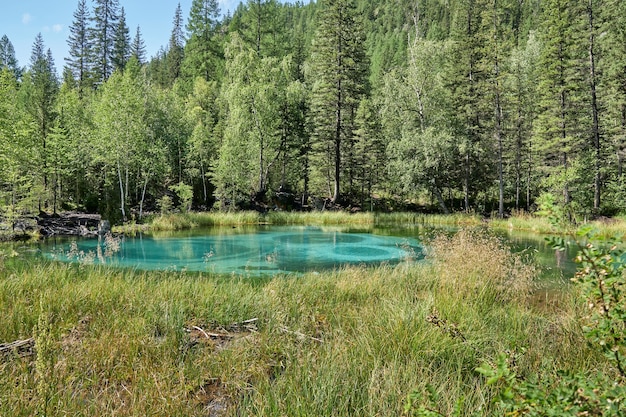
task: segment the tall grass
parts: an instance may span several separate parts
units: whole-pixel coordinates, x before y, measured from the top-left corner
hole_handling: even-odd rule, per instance
[[[528,214],[523,212],[518,213],[515,213],[515,215],[505,219],[491,218],[489,221],[489,227],[496,229],[510,230],[527,231],[540,234],[555,234],[557,231],[547,218]],[[567,232],[563,230],[560,232]]]
[[[131,224],[115,227],[114,232],[132,234],[137,232],[150,231],[174,231],[192,229],[202,227],[218,226],[237,225],[247,225],[258,224],[262,222],[262,217],[260,213],[252,211],[239,211],[235,212],[197,212],[175,213],[156,215],[150,218],[146,224],[142,225]]]
[[[112,270],[99,267],[35,262],[18,266],[6,263],[0,277],[0,343],[31,337],[35,328],[46,328],[48,365],[45,379],[40,378],[33,357],[0,357],[0,415],[34,416],[42,404],[36,392],[45,393],[47,415],[190,416],[225,415],[401,416],[406,395],[413,390],[426,393],[428,384],[442,395],[441,409],[450,411],[458,399],[464,397],[464,414],[499,415],[491,401],[493,391],[473,369],[505,349],[518,350],[517,366],[525,375],[546,375],[557,369],[593,371],[600,361],[581,336],[576,320],[578,308],[566,294],[558,298],[552,311],[534,310],[527,295],[532,293],[536,271],[489,237],[466,232],[450,237],[435,238],[427,262],[370,268],[351,267],[325,273],[262,279]],[[240,331],[231,324],[257,317],[256,328]],[[197,327],[207,333],[230,333],[222,339],[204,337]],[[434,315],[445,325],[434,325]]]
[[[264,214],[252,211],[242,211],[238,212],[201,212],[173,213],[153,216],[144,224],[132,223],[114,227],[114,232],[129,234],[151,231],[174,231],[214,226],[245,225],[269,224],[276,225],[371,225],[375,226],[400,225],[437,225],[470,226],[477,225],[483,222],[479,216],[462,214],[442,215],[436,215],[413,213],[377,213],[367,212],[353,213],[341,211],[282,212],[284,211],[269,212]]]
[[[374,223],[374,214],[369,212],[363,213],[350,213],[343,211],[314,211],[310,212],[269,212],[264,217],[264,221],[270,224],[281,225],[290,225],[294,224],[301,225],[328,225],[351,224],[361,225]]]
[[[400,212],[396,213],[378,213],[375,217],[377,225],[386,225],[390,224],[397,225],[409,224],[414,225],[439,225],[462,226],[474,226],[479,225],[484,222],[481,217],[475,214],[455,213],[446,215],[428,214],[405,212]]]

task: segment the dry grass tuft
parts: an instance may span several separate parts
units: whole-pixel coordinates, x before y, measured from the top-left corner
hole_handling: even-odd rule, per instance
[[[513,254],[498,238],[476,229],[465,229],[451,236],[440,234],[429,243],[428,256],[433,259],[440,289],[453,293],[462,299],[472,300],[481,299],[488,297],[500,302],[509,302],[514,301],[520,304],[526,304],[536,288],[535,281],[539,273],[535,266],[524,261],[519,254]]]

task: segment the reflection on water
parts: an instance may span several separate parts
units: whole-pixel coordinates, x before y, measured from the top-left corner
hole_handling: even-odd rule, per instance
[[[574,243],[569,240],[565,251],[558,251],[552,248],[546,239],[546,236],[525,232],[508,231],[496,233],[506,241],[514,252],[520,252],[530,258],[539,266],[543,268],[544,276],[549,279],[556,280],[563,280],[567,281],[575,275],[577,265],[574,261],[578,249]]]

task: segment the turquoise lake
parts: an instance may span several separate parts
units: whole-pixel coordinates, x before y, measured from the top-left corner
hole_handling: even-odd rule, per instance
[[[121,238],[115,241],[92,239],[48,239],[39,244],[38,256],[65,262],[81,262],[144,270],[190,271],[247,276],[268,276],[279,274],[328,271],[348,265],[360,265],[373,266],[384,263],[394,265],[403,262],[423,259],[422,237],[440,232],[453,233],[455,230],[418,226],[370,227],[312,226],[238,226],[234,227],[219,227],[182,232],[166,233]],[[574,275],[576,266],[572,260],[575,254],[575,248],[565,253],[557,253],[548,245],[543,236],[518,232],[494,232],[515,252],[519,252],[542,269],[542,276],[546,279],[559,282],[566,281]]]
[[[90,239],[67,240],[63,239],[49,241],[40,247],[43,255],[47,258],[63,261],[78,261],[144,270],[201,271],[225,274],[256,275],[270,275],[285,273],[332,270],[346,265],[377,265],[382,263],[395,264],[408,259],[415,259],[422,256],[422,248],[418,239],[412,237],[387,235],[329,227],[260,227],[216,228],[192,232],[122,238],[117,241]]]

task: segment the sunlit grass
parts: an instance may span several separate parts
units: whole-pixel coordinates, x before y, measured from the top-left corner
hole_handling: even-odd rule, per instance
[[[352,213],[341,211],[322,211],[300,212],[281,212],[277,211],[267,213],[263,218],[266,223],[278,225],[290,225],[294,224],[301,225],[332,225],[349,224],[354,225],[373,224],[375,219],[374,214],[369,212],[365,213]]]
[[[247,225],[258,224],[263,221],[260,213],[252,211],[239,211],[235,212],[199,212],[173,213],[151,216],[145,224],[138,225],[134,223],[114,227],[113,231],[118,233],[133,234],[138,232],[153,231],[174,231],[185,230],[203,227],[234,225]]]
[[[491,401],[493,392],[474,368],[507,349],[518,353],[517,365],[521,374],[545,375],[561,369],[594,371],[600,361],[581,335],[576,319],[580,312],[566,291],[549,301],[551,308],[534,309],[531,297],[538,272],[491,237],[473,232],[462,232],[454,236],[434,238],[427,262],[373,268],[351,267],[325,273],[259,279],[201,274],[123,271],[85,265],[46,263],[4,263],[0,272],[0,343],[29,338],[42,313],[50,315],[52,327],[53,376],[44,382],[53,394],[47,404],[51,415],[190,416],[222,415],[401,416],[406,395],[414,389],[425,393],[428,384],[442,394],[442,409],[451,411],[457,399],[464,397],[464,414],[498,415]],[[0,415],[34,415],[42,400],[42,381],[37,380],[33,357],[0,359]],[[207,340],[194,326],[215,334],[235,323],[256,317],[256,331],[231,332],[232,338]],[[433,315],[457,329],[461,337],[433,324]]]
[[[352,213],[344,211],[331,211],[294,212],[279,211],[264,213],[260,213],[252,211],[228,212],[201,212],[173,213],[150,216],[144,224],[131,223],[113,227],[114,232],[131,235],[141,232],[175,231],[214,226],[247,225],[269,224],[274,225],[348,225],[375,226],[398,225],[435,225],[472,226],[482,224],[483,220],[477,215],[460,214],[438,215],[402,212],[403,213],[378,213],[366,212]]]
[[[557,229],[553,226],[547,218],[523,213],[516,213],[515,215],[505,219],[491,218],[489,221],[489,227],[497,229],[527,231],[540,234],[553,234],[557,233]]]
[[[387,224],[398,225],[408,224],[415,225],[438,225],[461,226],[474,226],[479,225],[484,222],[480,216],[473,214],[457,213],[445,215],[404,212],[396,213],[378,213],[375,218],[377,224],[382,225],[389,225]]]

